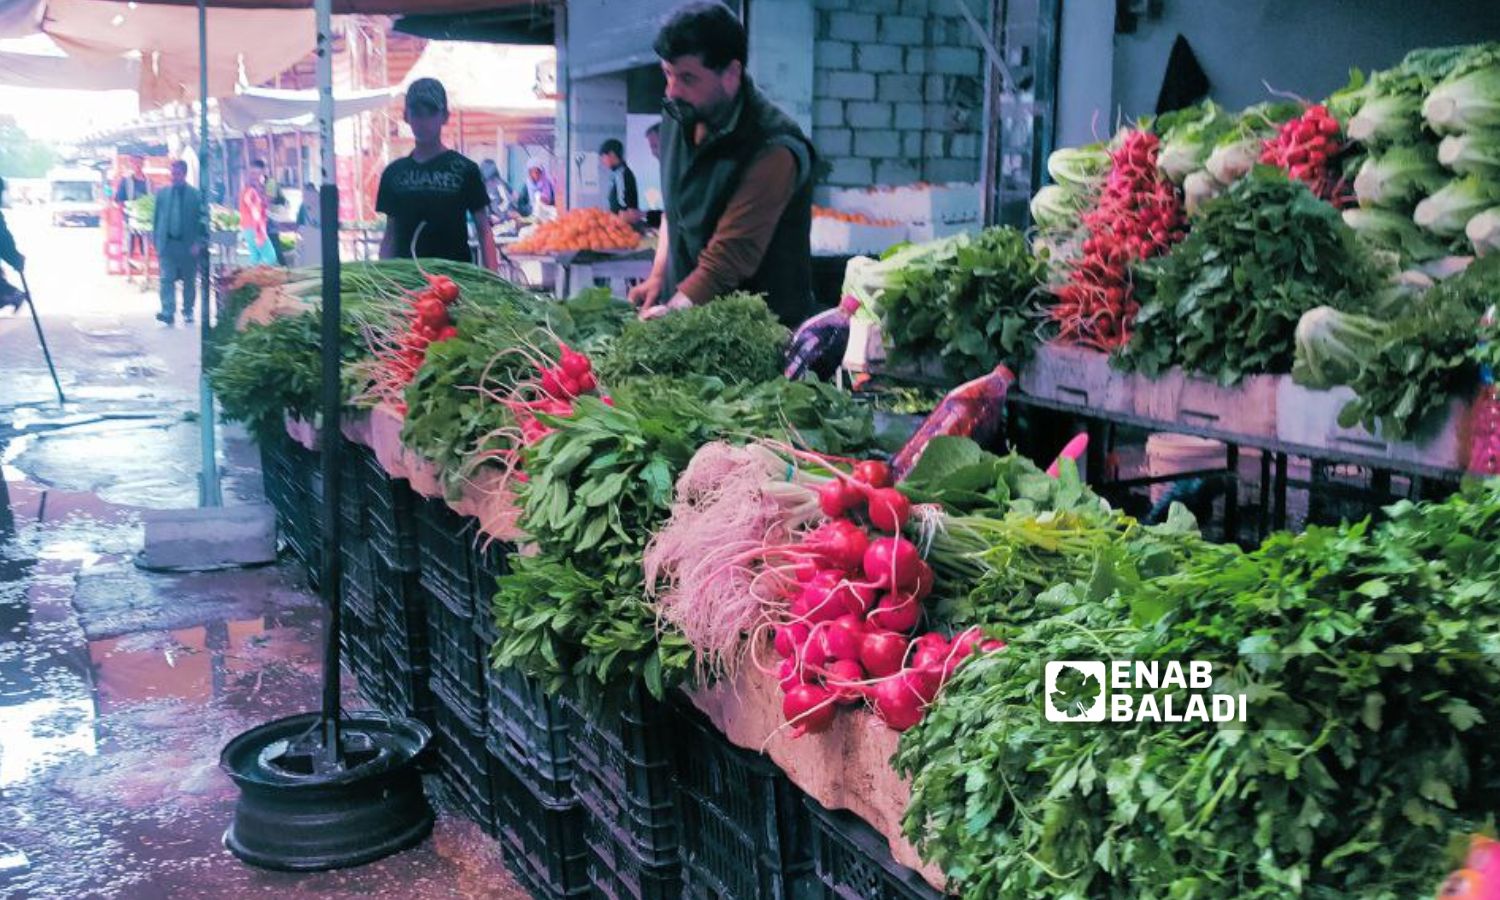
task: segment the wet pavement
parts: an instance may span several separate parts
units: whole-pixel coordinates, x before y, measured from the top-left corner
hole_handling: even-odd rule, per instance
[[[415,849],[358,869],[303,875],[266,872],[243,865],[221,847],[237,793],[218,765],[219,751],[230,737],[263,721],[314,709],[319,698],[323,608],[291,565],[191,575],[148,573],[132,564],[142,542],[141,511],[197,504],[198,435],[195,335],[154,322],[155,297],[104,275],[99,231],[58,231],[12,213],[68,404],[59,408],[29,320],[0,316],[0,454],[9,506],[0,495],[0,897],[485,897],[509,900],[526,896],[503,869],[499,846],[474,825],[449,813],[434,779],[427,782],[440,814],[433,836]],[[260,500],[257,454],[238,429],[219,427],[219,462],[226,504]],[[346,707],[362,707],[347,685]]]

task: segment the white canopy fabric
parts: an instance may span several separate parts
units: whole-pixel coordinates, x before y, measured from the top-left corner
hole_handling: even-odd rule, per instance
[[[429,43],[401,86],[401,92],[417,78],[432,77],[444,82],[451,108],[487,112],[516,117],[543,117],[552,115],[555,110],[554,101],[536,96],[539,67],[548,64],[555,65],[555,48],[444,41]]]
[[[219,100],[219,106],[223,123],[233,129],[244,132],[258,125],[281,126],[305,128],[315,126],[318,108],[318,92],[314,90],[300,91],[253,88],[242,88],[239,94]],[[354,92],[335,99],[335,119],[341,119],[368,111],[382,109],[388,105],[395,93],[390,89]]]
[[[126,3],[109,0],[47,0],[41,27],[65,52],[84,61],[107,64],[133,52],[140,52],[139,92],[143,109],[175,101],[187,102],[197,97],[199,82],[198,16],[194,7]],[[238,84],[265,82],[305,58],[315,47],[315,21],[311,10],[244,10],[215,8],[208,14],[209,96],[232,97]]]
[[[141,82],[140,61],[123,57],[102,61],[87,61],[65,56],[57,56],[22,53],[0,52],[0,85],[28,88],[79,90],[136,90]]]

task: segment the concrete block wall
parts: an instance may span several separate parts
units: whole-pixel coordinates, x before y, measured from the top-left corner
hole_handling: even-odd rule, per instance
[[[976,181],[979,177],[983,91],[983,61],[979,41],[950,0],[812,0],[815,11],[813,141],[829,167],[823,183],[833,188],[907,184],[917,181]],[[971,2],[970,8],[982,16],[987,4]]]

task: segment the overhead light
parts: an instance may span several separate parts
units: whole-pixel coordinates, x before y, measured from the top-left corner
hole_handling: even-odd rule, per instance
[[[121,25],[125,22],[125,18],[123,14],[116,14],[111,21],[111,25],[117,27]]]
[[[134,0],[130,0],[127,5],[128,9],[132,11],[137,10],[138,3]]]

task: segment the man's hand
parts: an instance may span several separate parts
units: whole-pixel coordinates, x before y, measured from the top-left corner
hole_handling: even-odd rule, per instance
[[[673,312],[690,308],[694,305],[691,300],[679,292],[674,296],[670,302],[644,309],[640,314],[641,320],[649,320],[659,318]]]
[[[663,286],[661,277],[653,274],[630,289],[627,294],[628,301],[641,309],[643,313],[651,309],[660,300]]]

